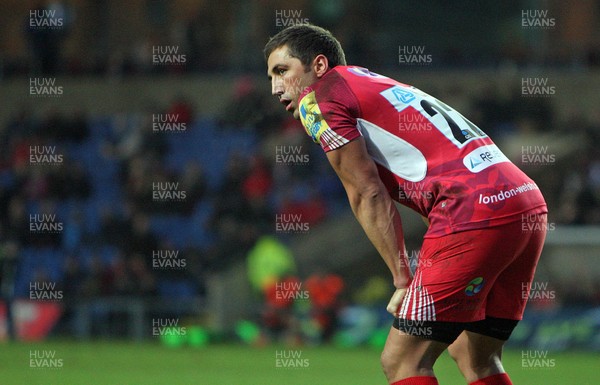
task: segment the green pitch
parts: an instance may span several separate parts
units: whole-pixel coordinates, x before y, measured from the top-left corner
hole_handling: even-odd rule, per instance
[[[0,385],[193,385],[354,385],[387,384],[379,367],[379,351],[368,348],[344,349],[332,347],[299,347],[269,346],[261,348],[252,348],[236,345],[218,345],[201,348],[169,348],[149,343],[138,344],[115,342],[76,343],[66,342],[49,342],[40,344],[0,344]],[[521,350],[510,350],[505,352],[504,364],[516,385],[600,385],[600,355],[580,352],[560,353],[548,352],[546,357],[523,362]],[[456,385],[465,384],[450,358],[445,354],[438,362],[435,368],[440,384]]]

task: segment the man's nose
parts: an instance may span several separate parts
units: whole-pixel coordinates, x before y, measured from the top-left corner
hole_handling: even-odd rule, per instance
[[[284,92],[283,81],[279,78],[273,78],[272,83],[272,94],[276,96],[282,95]]]

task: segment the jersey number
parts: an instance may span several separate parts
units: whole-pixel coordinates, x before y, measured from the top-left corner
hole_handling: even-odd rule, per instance
[[[458,112],[444,103],[433,97],[417,89],[412,88],[408,89],[397,86],[394,86],[380,93],[400,112],[410,105],[421,113],[421,110],[431,123],[436,128],[453,143],[460,148],[470,140],[487,136],[484,132]],[[433,120],[438,114],[444,119],[445,125],[437,123]]]
[[[448,106],[444,103],[436,99],[435,98],[433,103],[427,100],[423,99],[420,102],[423,109],[430,117],[434,117],[438,112],[442,115],[451,131],[454,138],[461,144],[463,144],[471,138],[487,136],[479,128],[459,113]],[[450,117],[446,111],[453,111],[460,117],[456,121]]]

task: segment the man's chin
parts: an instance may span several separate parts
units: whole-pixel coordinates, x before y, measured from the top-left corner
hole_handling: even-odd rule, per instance
[[[294,109],[292,113],[294,119],[299,120],[300,120],[300,116],[299,111],[298,109]]]

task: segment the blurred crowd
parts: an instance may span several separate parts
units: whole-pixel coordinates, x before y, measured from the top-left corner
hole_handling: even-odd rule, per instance
[[[502,4],[489,0],[474,7],[456,9],[444,3],[416,7],[410,3],[400,4],[392,0],[382,0],[370,3],[368,7],[358,0],[338,1],[294,0],[283,5],[273,0],[229,0],[226,6],[215,6],[213,2],[199,2],[193,6],[164,1],[121,3],[113,9],[107,5],[63,0],[40,0],[32,3],[32,7],[21,6],[22,15],[18,27],[12,23],[4,27],[15,33],[5,33],[4,52],[0,53],[0,77],[21,76],[34,73],[46,75],[104,75],[118,77],[139,74],[173,74],[218,72],[243,73],[262,69],[261,51],[267,38],[288,25],[309,22],[329,28],[340,40],[345,48],[348,60],[385,69],[394,69],[398,64],[398,50],[400,46],[421,47],[434,58],[430,64],[435,67],[494,67],[510,65],[526,66],[537,65],[568,67],[577,69],[596,68],[600,65],[600,50],[593,26],[597,22],[599,11],[590,5],[564,6],[555,4],[551,7],[542,9],[553,22],[553,28],[533,29],[524,28],[522,10],[530,8],[527,2]],[[176,51],[170,60],[156,60],[163,49]],[[43,28],[45,21],[57,27]],[[557,43],[550,45],[545,42],[550,39]],[[128,19],[136,16],[136,23]],[[355,30],[360,24],[360,34]]]
[[[318,182],[322,163],[317,160],[303,164],[276,164],[274,147],[262,142],[243,153],[234,149],[227,153],[221,164],[202,163],[192,152],[205,152],[205,158],[212,158],[220,147],[198,147],[199,142],[190,138],[191,133],[157,133],[152,130],[152,116],[158,111],[168,116],[174,116],[199,138],[210,128],[227,140],[243,134],[254,144],[260,132],[257,126],[247,125],[242,128],[236,123],[240,118],[227,109],[220,118],[200,119],[186,100],[174,100],[172,104],[163,108],[152,106],[140,113],[128,113],[106,118],[91,117],[81,110],[68,115],[51,109],[41,113],[28,106],[15,113],[0,132],[0,261],[16,261],[16,296],[26,296],[28,281],[58,281],[68,300],[124,295],[173,297],[173,293],[159,289],[161,280],[189,281],[188,295],[203,295],[205,272],[224,269],[243,258],[261,235],[275,233],[274,214],[301,215],[311,227],[323,220],[328,214],[322,188],[332,190],[331,182]],[[174,226],[182,227],[200,241],[173,246],[170,234],[161,234],[151,223],[164,218],[175,218]],[[153,251],[178,249],[186,263],[185,269],[156,269],[153,265]],[[308,152],[314,151],[303,134],[289,126],[267,140],[286,144],[298,143]],[[186,194],[180,199],[156,199],[156,184],[175,184]],[[188,150],[168,140],[169,135],[179,135],[179,141],[191,144]],[[279,127],[283,121],[275,113],[270,127]],[[327,197],[331,201],[339,201],[341,188],[333,187],[337,193]],[[219,172],[206,176],[205,167],[215,167]],[[7,269],[2,276],[2,282],[11,281],[11,275]],[[182,164],[172,167],[173,159],[188,159]],[[36,261],[29,272],[26,263],[28,258]],[[33,231],[32,226],[40,227],[41,231]],[[201,216],[200,223],[192,220]],[[284,239],[290,234],[279,234]]]

